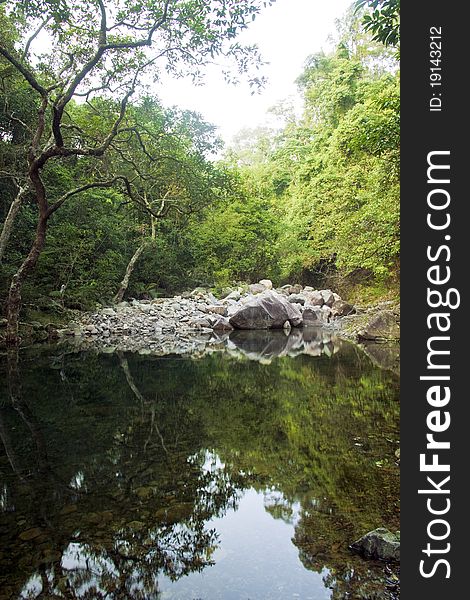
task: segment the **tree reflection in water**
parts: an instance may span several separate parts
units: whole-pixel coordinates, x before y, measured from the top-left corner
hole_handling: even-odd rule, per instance
[[[175,580],[211,565],[219,537],[209,521],[235,508],[247,488],[265,493],[265,507],[273,517],[293,523],[301,561],[308,570],[331,569],[325,585],[336,589],[335,598],[351,591],[351,564],[364,582],[369,566],[348,554],[347,545],[357,534],[379,525],[398,526],[398,471],[392,456],[396,448],[398,420],[397,381],[394,375],[376,369],[365,356],[347,344],[334,357],[306,357],[274,359],[269,365],[214,354],[201,360],[76,353],[24,354],[20,364],[10,361],[9,389],[4,389],[0,420],[0,433],[5,451],[0,455],[2,525],[0,529],[1,598],[157,598],[159,576]]]

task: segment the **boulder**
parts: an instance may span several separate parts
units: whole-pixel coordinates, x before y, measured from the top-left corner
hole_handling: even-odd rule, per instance
[[[232,300],[236,301],[240,300],[241,294],[239,290],[233,290],[235,291],[231,291],[227,296],[223,299],[227,301]]]
[[[359,333],[358,338],[361,340],[395,340],[400,339],[400,330],[399,319],[397,315],[391,311],[387,310],[382,310],[372,318],[362,331]]]
[[[350,545],[350,549],[361,554],[366,558],[371,559],[389,561],[400,561],[400,532],[394,534],[385,528],[378,528],[369,532],[359,539]]]
[[[299,294],[301,293],[303,289],[301,285],[299,284],[294,284],[291,288],[290,293],[293,294]]]
[[[324,303],[325,304],[331,308],[336,300],[335,297],[334,293],[330,290],[321,290],[321,292],[320,293],[323,299]]]
[[[298,294],[302,292],[302,286],[298,284],[293,285],[289,284],[288,284],[281,286],[281,291],[282,289],[283,293],[288,295],[293,294]]]
[[[342,300],[336,300],[331,307],[332,313],[333,318],[338,317],[342,317],[356,313],[354,306]]]
[[[258,282],[259,284],[264,286],[267,290],[272,290],[273,288],[273,284],[271,280],[267,279],[263,279]]]
[[[324,302],[324,299],[321,292],[319,291],[304,291],[303,295],[306,299],[306,304],[310,306],[323,306]]]
[[[234,328],[226,317],[222,316],[220,316],[212,326],[212,329],[217,332],[218,331],[232,331]]]
[[[324,322],[324,314],[322,310],[316,307],[311,308],[306,308],[303,312],[303,327],[316,327],[321,326]]]
[[[296,294],[292,294],[288,297],[288,301],[291,303],[295,303],[297,304],[304,305],[306,301],[306,298],[304,294],[298,293]]]
[[[255,283],[257,284],[253,284],[249,285],[248,289],[250,293],[254,295],[259,294],[263,292],[267,289],[264,285],[260,283]]]
[[[302,322],[302,315],[299,309],[294,305],[288,302],[284,296],[273,292],[265,292],[265,293],[247,303],[229,319],[231,325],[238,329],[282,329],[287,320],[294,327],[299,326]]]

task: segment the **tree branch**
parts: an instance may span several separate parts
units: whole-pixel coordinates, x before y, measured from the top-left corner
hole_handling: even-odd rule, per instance
[[[163,25],[167,21],[168,17],[168,12],[170,3],[175,0],[166,0],[165,3],[162,15],[154,24],[149,31],[147,38],[134,42],[123,42],[111,44],[106,44],[105,47],[106,50],[113,49],[134,49],[138,48],[152,45],[153,37],[155,31]]]
[[[90,189],[97,188],[109,188],[116,184],[121,178],[120,177],[116,177],[111,180],[91,183],[78,187],[66,193],[53,204],[49,208],[47,214],[47,219],[66,201],[73,196],[81,193]]]
[[[43,20],[38,28],[31,36],[27,41],[24,50],[22,54],[22,58],[24,61],[27,57],[31,44],[44,27],[45,27],[50,20],[52,18],[49,16]]]
[[[0,54],[17,69],[31,86],[34,89],[43,97],[47,97],[47,90],[37,81],[32,72],[10,53],[7,49],[0,45]]]

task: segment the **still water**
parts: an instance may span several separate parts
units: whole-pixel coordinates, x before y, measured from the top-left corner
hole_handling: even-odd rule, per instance
[[[339,340],[314,352],[292,355],[266,351],[266,336],[250,338],[240,353],[229,348],[191,356],[85,352],[58,347],[22,352],[18,363],[3,361],[0,400],[0,598],[90,598],[184,600],[314,600],[362,598],[377,592],[383,598],[394,597],[385,583],[384,566],[352,555],[347,546],[361,535],[378,526],[399,529],[399,477],[397,461],[399,411],[397,374],[377,367],[358,347]]]

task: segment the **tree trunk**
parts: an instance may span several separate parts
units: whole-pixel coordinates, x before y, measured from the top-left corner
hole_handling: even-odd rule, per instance
[[[4,222],[2,230],[0,234],[0,262],[2,261],[13,227],[15,219],[21,207],[23,200],[24,196],[26,195],[27,187],[21,187],[18,192],[15,198],[11,204],[7,215]]]
[[[46,216],[41,216],[37,226],[35,239],[28,255],[13,277],[10,286],[9,294],[7,302],[7,321],[6,342],[10,345],[18,345],[20,340],[18,334],[18,326],[22,300],[21,295],[22,287],[25,280],[35,267],[38,261],[41,252],[44,246],[48,219]]]
[[[137,262],[144,250],[147,244],[147,240],[144,240],[135,252],[128,264],[126,270],[125,275],[121,283],[118,291],[114,298],[114,301],[116,304],[122,302],[124,295],[127,290],[130,278]]]

